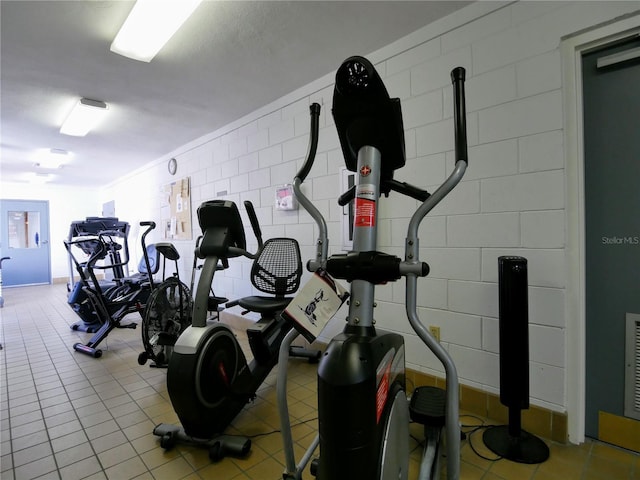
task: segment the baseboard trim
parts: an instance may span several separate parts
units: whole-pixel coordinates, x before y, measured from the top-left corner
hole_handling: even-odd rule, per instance
[[[598,436],[599,440],[630,450],[640,453],[640,421],[606,412],[599,411],[599,427]]]

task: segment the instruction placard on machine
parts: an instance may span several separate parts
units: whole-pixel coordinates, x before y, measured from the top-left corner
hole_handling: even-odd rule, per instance
[[[349,292],[332,278],[326,271],[319,269],[299,291],[282,314],[293,323],[295,327],[309,342],[313,342],[319,335],[349,296]]]

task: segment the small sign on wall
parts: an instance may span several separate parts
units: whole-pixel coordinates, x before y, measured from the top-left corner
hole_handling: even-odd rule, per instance
[[[276,188],[275,206],[276,210],[297,210],[297,201],[295,197],[293,189],[293,185],[289,184],[284,185]]]
[[[113,200],[103,204],[102,211],[102,216],[105,217],[115,217],[115,200]]]

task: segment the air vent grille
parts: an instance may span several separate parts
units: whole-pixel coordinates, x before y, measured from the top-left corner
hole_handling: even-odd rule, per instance
[[[640,420],[640,314],[627,313],[626,318],[625,365],[625,416]]]

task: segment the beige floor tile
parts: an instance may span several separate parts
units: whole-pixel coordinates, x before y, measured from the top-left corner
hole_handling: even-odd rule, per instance
[[[0,408],[2,415],[2,479],[33,478],[104,480],[164,480],[169,479],[262,480],[281,479],[284,461],[276,401],[276,367],[257,392],[257,398],[234,420],[227,433],[252,435],[253,448],[245,459],[227,458],[212,464],[206,449],[180,445],[169,451],[163,450],[152,432],[157,423],[179,423],[166,390],[166,370],[137,365],[137,357],[141,350],[140,330],[115,330],[109,335],[101,360],[75,353],[70,346],[80,338],[85,342],[90,336],[71,331],[69,327],[76,319],[66,303],[66,289],[63,285],[10,289],[12,300],[2,310],[3,346],[0,356]],[[482,442],[482,429],[462,443],[461,476],[462,480],[640,480],[640,456],[590,439],[579,447],[550,442],[550,459],[540,465],[524,465],[504,460],[493,462],[482,458],[470,448],[470,440],[480,455],[495,458]],[[296,460],[300,459],[317,433],[316,365],[294,358],[289,364],[288,387]],[[411,424],[409,480],[416,480],[421,450],[422,426]],[[487,420],[461,416],[463,425],[478,425]],[[38,358],[26,353],[34,349],[49,353]],[[246,338],[239,332],[242,348],[249,353]],[[134,314],[131,319],[140,322],[140,315]],[[306,471],[305,478],[313,478]]]

